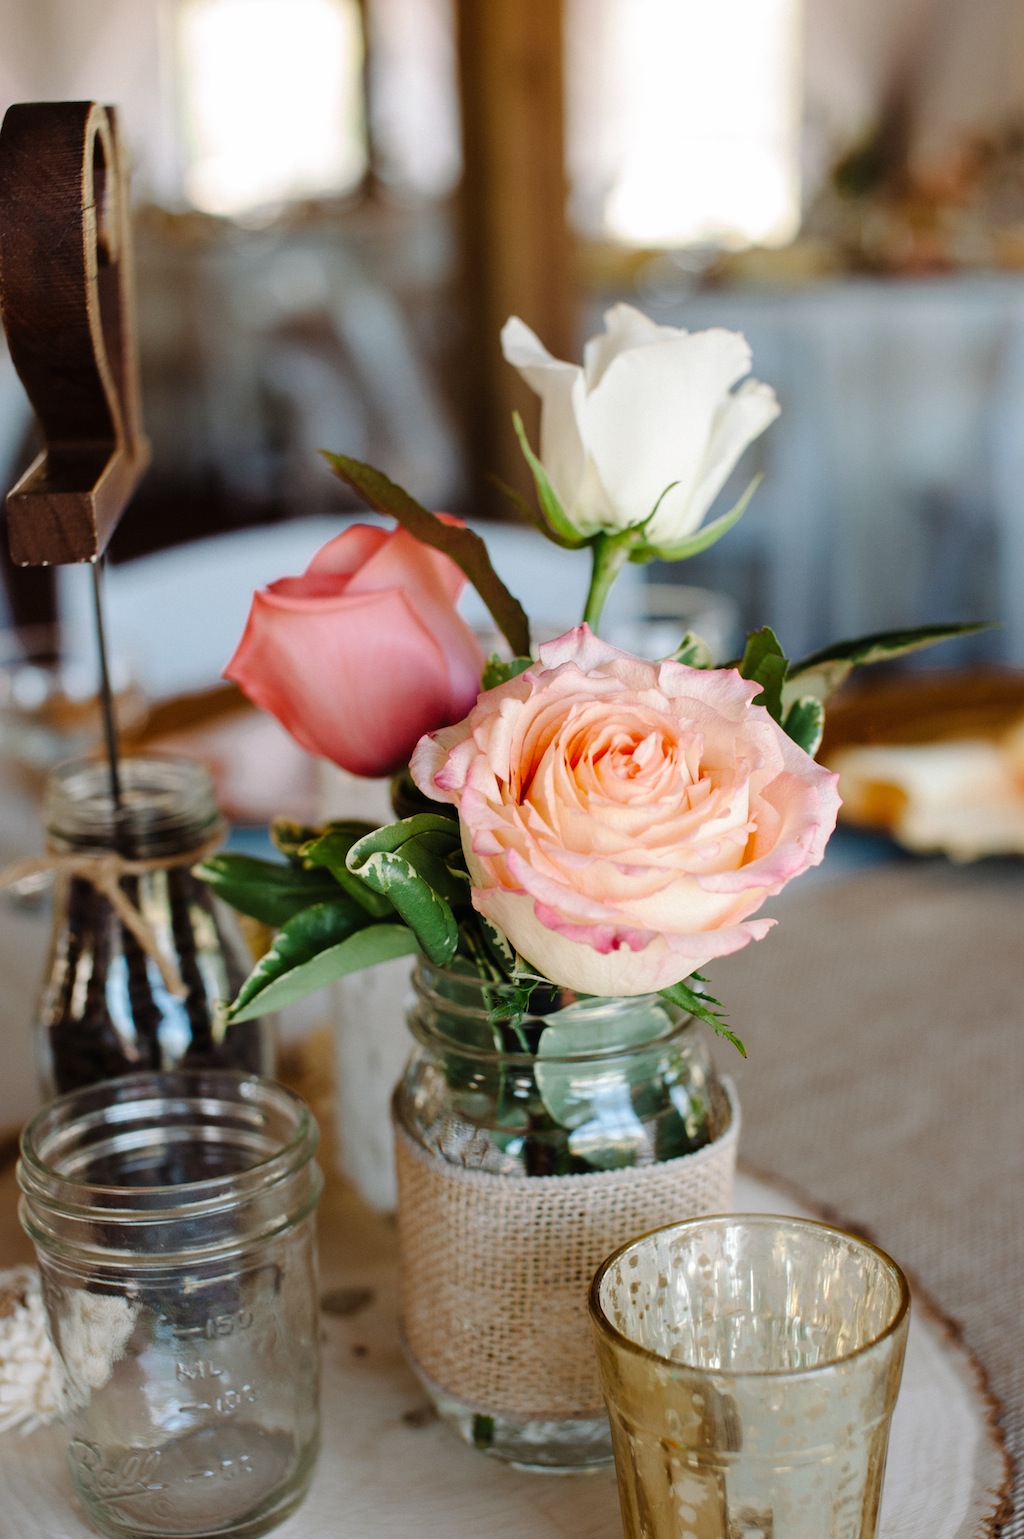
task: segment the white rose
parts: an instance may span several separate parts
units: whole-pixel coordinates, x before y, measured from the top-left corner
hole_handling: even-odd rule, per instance
[[[653,553],[669,553],[696,530],[745,448],[776,418],[780,409],[773,389],[753,379],[733,388],[751,369],[751,353],[743,335],[718,328],[695,333],[655,323],[631,306],[620,302],[605,314],[606,331],[585,344],[583,368],[556,360],[518,317],[509,319],[502,331],[503,354],[538,394],[542,403],[540,459],[568,521],[582,538],[637,527],[650,518],[644,541]]]

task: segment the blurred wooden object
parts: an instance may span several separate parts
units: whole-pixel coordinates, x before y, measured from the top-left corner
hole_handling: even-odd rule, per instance
[[[957,863],[1024,854],[1024,671],[981,667],[958,670],[908,672],[862,681],[852,689],[844,689],[827,709],[825,734],[818,758],[839,774],[842,822],[886,835],[904,848],[918,854],[942,853]]]
[[[509,508],[486,479],[493,472],[534,500],[533,488],[509,421],[514,408],[521,411],[536,449],[538,414],[535,398],[502,359],[498,334],[510,315],[519,314],[556,357],[573,358],[577,350],[572,301],[572,246],[566,213],[567,187],[564,158],[563,42],[561,5],[547,0],[456,0],[464,163],[461,217],[465,335],[464,374],[473,513]]]
[[[0,134],[0,262],[3,318],[12,360],[40,422],[45,448],[7,497],[9,547],[15,565],[41,566],[98,560],[148,463],[149,448],[142,434],[134,320],[126,171],[114,110],[89,102],[39,102],[9,107]]]
[[[1024,671],[997,667],[977,667],[953,670],[902,671],[891,676],[870,678],[845,687],[827,707],[825,733],[818,757],[825,763],[836,750],[855,745],[882,744],[907,745],[976,738],[1000,738],[1024,713]]]

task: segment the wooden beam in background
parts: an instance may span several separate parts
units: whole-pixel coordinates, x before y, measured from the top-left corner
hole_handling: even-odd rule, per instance
[[[486,480],[494,472],[532,499],[535,494],[511,427],[512,409],[520,409],[536,448],[538,415],[534,396],[501,357],[498,333],[508,316],[518,313],[557,357],[575,357],[576,344],[564,150],[563,36],[561,0],[456,0],[464,163],[461,218],[462,252],[461,299],[466,328],[463,379],[471,487],[470,513],[509,512],[509,504]]]

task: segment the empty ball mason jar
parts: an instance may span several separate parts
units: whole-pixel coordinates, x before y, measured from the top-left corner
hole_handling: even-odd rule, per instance
[[[69,1435],[68,1460],[76,1492],[96,1528],[114,1538],[260,1535],[294,1510],[309,1483],[318,1450],[318,1322],[315,1211],[323,1180],[314,1159],[317,1127],[304,1102],[277,1083],[232,1071],[200,1070],[132,1075],[74,1092],[43,1107],[23,1133],[19,1177],[22,1221],[37,1250],[50,1330],[62,1372],[62,1407]]]

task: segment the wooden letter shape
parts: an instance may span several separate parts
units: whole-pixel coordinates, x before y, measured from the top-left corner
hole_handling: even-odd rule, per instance
[[[22,103],[8,108],[0,134],[0,301],[11,357],[39,420],[46,447],[7,497],[9,542],[13,561],[20,565],[44,565],[97,560],[149,461],[148,445],[141,432],[126,179],[115,111],[91,102]]]

